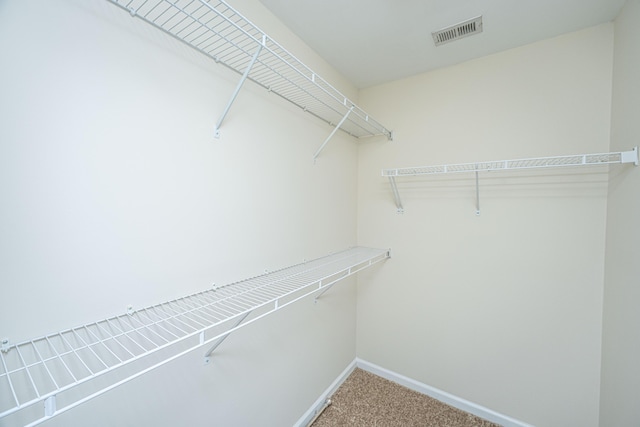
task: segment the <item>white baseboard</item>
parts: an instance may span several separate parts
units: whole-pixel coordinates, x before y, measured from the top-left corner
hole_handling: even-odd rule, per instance
[[[372,363],[356,358],[354,366],[404,386],[410,389],[429,396],[449,405],[505,427],[534,427],[531,425],[494,411],[446,392],[422,383],[405,376],[381,367]]]
[[[336,379],[332,383],[294,425],[294,427],[307,427],[316,414],[324,405],[326,400],[333,394],[355,369],[357,359],[354,359]]]
[[[340,386],[348,377],[352,373],[356,367],[436,399],[451,406],[472,414],[505,427],[534,427],[533,425],[520,421],[482,406],[466,400],[436,388],[417,381],[395,372],[356,357],[321,395],[316,401],[294,425],[294,427],[306,427],[320,409],[324,406],[325,402]]]

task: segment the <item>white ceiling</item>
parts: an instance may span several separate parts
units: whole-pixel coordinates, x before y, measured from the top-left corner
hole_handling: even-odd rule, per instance
[[[263,4],[319,54],[360,89],[421,73],[613,20],[619,12],[625,0],[294,0],[260,0]],[[479,15],[483,16],[483,33],[436,47],[430,33]]]

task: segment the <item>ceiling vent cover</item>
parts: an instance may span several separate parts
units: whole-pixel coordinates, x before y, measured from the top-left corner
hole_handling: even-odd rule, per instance
[[[482,16],[479,16],[460,23],[437,31],[432,33],[435,44],[437,46],[447,43],[482,32],[483,29]]]

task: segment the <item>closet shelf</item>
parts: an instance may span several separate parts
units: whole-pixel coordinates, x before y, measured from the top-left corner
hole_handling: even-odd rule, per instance
[[[213,351],[230,333],[316,292],[316,299],[338,281],[390,257],[389,249],[356,247],[341,252],[241,281],[127,313],[13,345],[4,344],[0,356],[0,424],[33,426],[70,409],[199,348],[206,350],[204,362],[208,363]]]
[[[626,163],[633,163],[638,166],[638,146],[629,151],[589,154],[519,159],[455,164],[388,169],[382,169],[382,177],[388,177],[392,188],[398,212],[402,214],[403,208],[395,178],[402,177],[476,172],[477,215],[479,211],[478,172],[488,172],[531,169],[591,166]]]
[[[271,92],[289,101],[309,113],[357,138],[384,134],[388,139],[392,139],[392,133],[300,61],[224,1],[182,0],[107,0],[121,8],[191,47],[217,62],[237,72],[243,76],[227,108],[218,122],[219,127],[245,78],[249,79]]]

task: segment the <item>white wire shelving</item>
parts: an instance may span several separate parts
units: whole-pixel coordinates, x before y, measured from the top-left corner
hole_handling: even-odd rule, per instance
[[[382,169],[382,176],[389,179],[398,212],[402,214],[404,210],[395,178],[403,177],[460,173],[476,173],[476,214],[480,214],[479,197],[479,188],[478,173],[514,170],[559,168],[592,166],[627,163],[638,165],[638,147],[636,146],[631,151],[560,156],[518,159],[456,164],[388,169]]]
[[[33,426],[75,407],[192,351],[202,349],[204,353],[204,363],[209,363],[213,352],[229,334],[314,293],[316,300],[337,282],[390,257],[389,249],[356,247],[347,250],[245,280],[112,317],[13,345],[4,344],[0,353],[0,425]]]
[[[216,125],[216,138],[223,121],[245,80],[248,79],[331,125],[357,138],[380,135],[392,140],[392,132],[369,115],[228,4],[222,0],[107,0],[112,3],[198,51],[217,62],[226,66],[242,75],[237,87]],[[314,159],[334,133],[332,132],[316,153]]]

